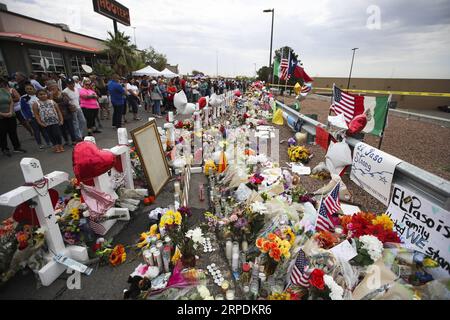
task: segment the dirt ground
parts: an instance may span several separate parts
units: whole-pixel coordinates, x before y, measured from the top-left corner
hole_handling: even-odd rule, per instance
[[[388,124],[381,149],[386,152],[432,173],[447,180],[450,180],[450,129],[433,123],[411,120],[393,115],[389,115]],[[343,179],[353,196],[354,204],[359,206],[363,210],[367,210],[375,212],[384,212],[386,207],[352,182],[348,175],[344,175]],[[317,114],[319,122],[326,123],[329,110],[330,98],[313,95],[302,102],[300,112],[304,114]],[[280,161],[283,166],[284,162],[289,162],[287,154],[287,139],[293,136],[293,132],[286,126],[277,126],[280,130],[280,153]],[[325,152],[320,146],[308,145],[314,156],[308,164],[312,168],[325,159]],[[302,182],[306,189],[311,192],[316,190],[328,182],[305,177]],[[378,138],[367,134],[363,141],[378,148]],[[280,102],[284,100],[286,105],[294,105],[295,98],[279,97]]]

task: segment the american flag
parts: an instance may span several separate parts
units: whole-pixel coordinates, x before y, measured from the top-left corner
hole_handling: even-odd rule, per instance
[[[100,235],[105,235],[106,233],[106,228],[101,224],[100,223],[93,220],[89,219],[89,225],[91,229],[95,234]]]
[[[312,83],[305,83],[301,90],[301,93],[306,95],[307,94],[312,90]]]
[[[290,51],[288,57],[289,58],[282,58],[280,62],[280,69],[281,71],[280,80],[284,80],[288,79],[289,71],[289,64],[291,55]]]
[[[291,272],[290,279],[291,284],[297,285],[305,287],[309,287],[309,274],[310,276],[309,267],[309,262],[304,251],[300,249]]]
[[[337,212],[340,208],[339,194],[339,190],[340,184],[338,183],[329,195],[322,199],[319,210],[316,228],[317,231],[327,231],[333,229],[334,225],[330,218],[331,215]]]
[[[336,115],[343,114],[347,123],[347,124],[356,116],[364,112],[364,97],[360,96],[356,96],[349,93],[346,93],[336,86],[333,86],[333,100],[332,104],[331,109]]]

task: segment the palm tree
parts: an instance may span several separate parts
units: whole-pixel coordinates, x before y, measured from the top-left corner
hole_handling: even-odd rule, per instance
[[[126,75],[133,71],[135,66],[140,66],[141,58],[137,51],[136,45],[131,44],[131,40],[130,36],[125,35],[122,31],[115,34],[108,32],[109,38],[105,42],[107,49],[103,52],[108,55],[109,59],[113,64],[112,66],[115,72],[122,76]]]

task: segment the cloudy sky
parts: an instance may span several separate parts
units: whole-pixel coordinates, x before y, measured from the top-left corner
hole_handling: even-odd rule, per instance
[[[290,45],[298,54],[310,76],[348,76],[353,48],[357,47],[353,72],[354,77],[421,78],[450,78],[450,0],[352,0],[344,1],[322,0],[307,1],[285,0],[120,0],[130,11],[132,27],[136,27],[136,40],[139,48],[144,49],[151,45],[157,50],[166,54],[170,64],[178,64],[182,73],[192,72],[193,68],[215,76],[217,58],[219,74],[226,76],[245,75],[254,75],[255,69],[268,64],[270,43],[271,13],[262,13],[263,9],[275,8],[274,39],[274,50],[284,45]],[[51,0],[0,0],[8,5],[9,10],[50,22],[67,23],[73,31],[104,39],[108,30],[112,30],[112,20],[93,12],[92,0],[59,1]],[[133,37],[133,29],[119,24],[119,29]]]

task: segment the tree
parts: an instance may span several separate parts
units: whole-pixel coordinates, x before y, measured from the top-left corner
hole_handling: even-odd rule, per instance
[[[192,75],[195,76],[200,75],[204,75],[204,73],[197,70],[192,70]]]
[[[131,71],[136,70],[135,67],[139,65],[142,60],[141,56],[138,52],[136,46],[131,43],[131,38],[122,32],[115,34],[108,32],[109,38],[104,42],[107,48],[104,52],[109,58],[109,59],[113,64],[112,66],[115,72],[122,76],[128,75]]]
[[[284,46],[275,51],[275,55],[274,59],[278,59],[280,62],[282,58],[287,58],[288,56],[289,50],[296,59],[300,65],[301,61],[298,57],[298,56],[292,48],[288,46]],[[291,74],[291,76],[287,84],[290,85],[295,85],[295,83],[299,81],[297,80],[299,79],[295,78],[294,74]],[[273,83],[278,83],[279,80],[277,76],[274,76]],[[285,84],[285,81],[280,81],[280,83]]]
[[[152,47],[148,47],[150,48],[144,50],[142,54],[142,58],[144,63],[147,65],[149,65],[155,69],[161,71],[165,69],[167,64],[167,59],[166,55],[158,52]]]
[[[262,81],[267,81],[269,75],[270,75],[271,70],[272,69],[266,66],[263,66],[257,71],[258,79]]]

